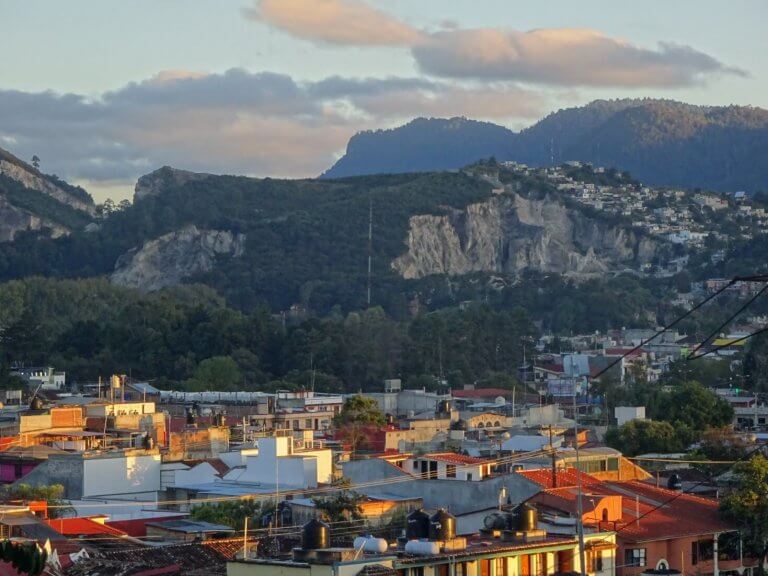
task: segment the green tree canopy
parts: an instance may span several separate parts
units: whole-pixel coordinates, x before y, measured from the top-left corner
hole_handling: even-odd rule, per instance
[[[617,428],[613,428],[608,431],[605,439],[607,444],[628,456],[634,456],[645,453],[661,453],[678,452],[684,449],[690,439],[690,432],[682,432],[676,429],[668,422],[648,420],[632,420]]]
[[[361,395],[355,395],[347,398],[340,412],[334,419],[334,424],[338,429],[352,425],[368,424],[366,425],[381,425],[385,423],[385,419],[384,415],[380,410],[375,400]]]
[[[748,461],[737,463],[733,470],[736,482],[736,489],[720,501],[721,514],[727,519],[737,523],[741,528],[745,544],[748,552],[760,559],[758,570],[759,574],[764,574],[763,565],[768,555],[768,459],[758,453]]]
[[[185,383],[186,387],[191,390],[212,390],[235,391],[243,388],[242,375],[236,361],[231,356],[217,356],[203,360],[198,366],[194,373],[193,377]]]

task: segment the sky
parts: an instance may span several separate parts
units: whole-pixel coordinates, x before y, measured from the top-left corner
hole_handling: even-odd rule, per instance
[[[750,105],[768,107],[768,63],[762,29],[768,16],[765,0],[647,0],[638,2],[601,0],[201,0],[0,0],[0,146],[26,160],[38,154],[43,170],[84,186],[97,200],[130,198],[137,177],[164,165],[204,172],[281,177],[313,177],[323,172],[343,153],[349,137],[359,131],[397,126],[413,118],[464,116],[498,123],[517,130],[558,109],[581,105],[598,98],[657,97],[704,105]]]

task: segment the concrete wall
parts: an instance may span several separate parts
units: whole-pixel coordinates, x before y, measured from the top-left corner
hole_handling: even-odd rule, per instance
[[[48,486],[54,484],[60,484],[64,486],[64,497],[68,499],[79,499],[83,497],[83,459],[78,455],[51,455],[47,460],[43,462],[17,482],[15,484],[28,484],[34,486]]]
[[[161,457],[159,453],[128,455],[113,457],[89,458],[84,459],[83,484],[83,497],[149,492],[160,490]]]
[[[213,482],[219,479],[216,469],[207,462],[202,462],[188,470],[182,469],[175,470],[172,486],[187,486],[193,484],[200,484]]]
[[[513,503],[519,503],[539,492],[538,485],[517,474],[511,474],[488,479],[481,482],[471,482],[447,480],[418,480],[394,466],[382,460],[376,459],[350,461],[343,464],[343,474],[351,480],[354,485],[387,478],[403,478],[404,481],[355,489],[366,495],[385,498],[389,496],[413,498],[422,497],[425,508],[437,508],[443,506],[450,506],[451,513],[460,514],[497,507],[500,489],[504,486]]]
[[[155,402],[139,402],[131,403],[127,402],[125,403],[93,404],[85,405],[86,416],[91,417],[101,417],[123,413],[128,414],[135,412],[139,414],[149,414],[155,412]]]

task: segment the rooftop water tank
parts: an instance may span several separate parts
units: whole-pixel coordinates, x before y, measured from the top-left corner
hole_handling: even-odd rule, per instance
[[[409,514],[406,519],[406,536],[408,540],[421,539],[429,538],[430,524],[430,519],[428,514],[419,508]]]
[[[523,532],[529,532],[538,529],[538,517],[536,508],[533,507],[526,504],[523,504],[517,508],[517,529]]]
[[[305,550],[310,550],[325,549],[329,547],[330,543],[330,526],[326,523],[316,519],[312,519],[302,527],[302,548]]]
[[[356,551],[362,550],[363,552],[370,553],[385,553],[388,549],[388,544],[386,540],[382,538],[378,538],[371,536],[356,537],[353,542],[353,546]]]
[[[452,540],[455,536],[456,532],[456,519],[444,509],[440,509],[430,518],[429,531],[429,540],[444,541]]]
[[[405,548],[405,552],[409,554],[425,556],[428,555],[435,555],[439,554],[440,550],[439,544],[437,542],[424,540],[411,540],[406,543]]]

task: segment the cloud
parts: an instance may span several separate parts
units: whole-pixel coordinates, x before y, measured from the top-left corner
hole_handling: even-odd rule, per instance
[[[539,93],[506,84],[475,86],[462,86],[423,79],[355,80],[339,78],[329,78],[317,84],[314,88],[317,92],[328,94],[336,92],[344,95],[355,108],[377,118],[402,118],[404,110],[411,116],[445,117],[462,116],[485,119],[502,120],[513,118],[534,118],[540,116],[546,109],[547,100]]]
[[[188,73],[184,71],[165,72],[94,98],[76,94],[36,93],[0,89],[0,143],[24,159],[36,154],[42,159],[44,170],[72,180],[110,183],[134,180],[140,175],[165,164],[187,169],[220,173],[294,177],[315,176],[330,167],[350,137],[360,130],[392,126],[411,119],[414,115],[435,116],[465,115],[506,123],[541,116],[547,103],[539,94],[507,85],[465,86],[423,78],[354,78],[332,77],[313,82],[298,82],[289,76],[267,72],[253,73],[238,68],[217,74]]]
[[[411,45],[423,36],[420,31],[372,7],[360,0],[262,0],[253,7],[245,10],[246,17],[264,22],[291,35],[321,43],[345,45],[374,46],[379,45]]]
[[[585,29],[539,29],[526,32],[488,28],[436,32],[413,46],[412,53],[421,70],[430,75],[453,78],[522,82],[547,85],[578,86],[655,87],[669,88],[694,84],[711,74],[724,73],[744,75],[743,71],[725,66],[713,57],[687,46],[661,42],[656,49],[643,48],[620,39],[609,37],[598,31]]]
[[[631,88],[642,87],[671,88],[693,85],[712,75],[721,74],[747,75],[744,71],[725,65],[713,57],[688,46],[662,41],[654,48],[642,47],[595,30],[576,28],[538,29],[523,31],[494,28],[460,29],[455,22],[444,20],[439,25],[442,29],[435,32],[416,28],[372,7],[361,0],[256,0],[255,7],[246,11],[247,15],[293,36],[318,43],[355,46],[407,45],[421,71],[436,77],[517,82],[559,86],[603,86]]]

